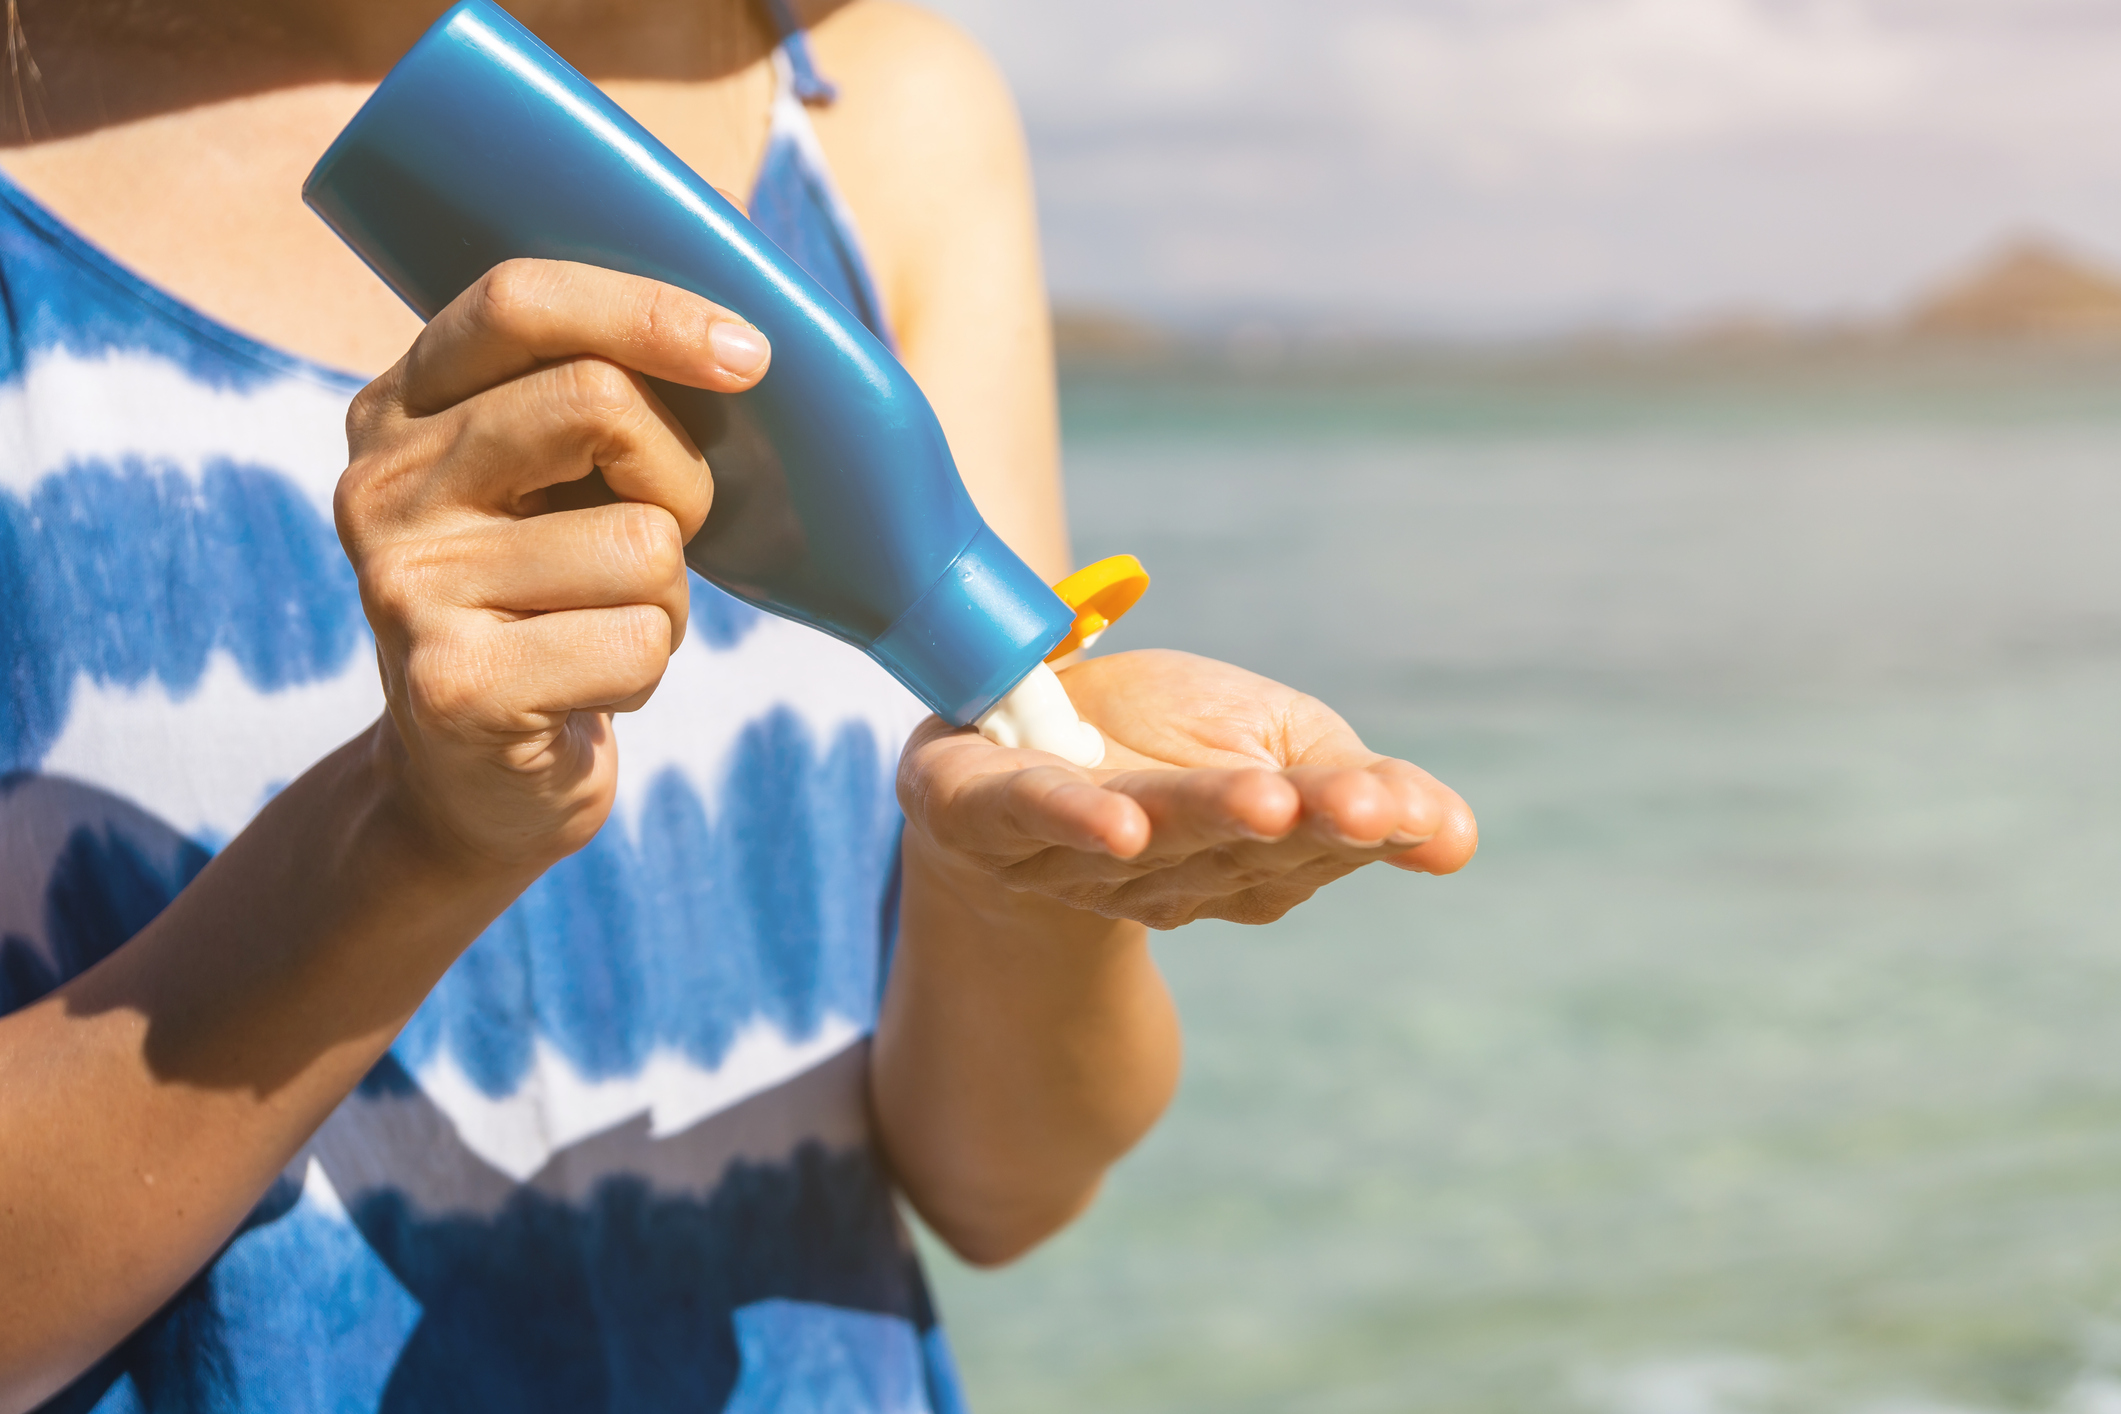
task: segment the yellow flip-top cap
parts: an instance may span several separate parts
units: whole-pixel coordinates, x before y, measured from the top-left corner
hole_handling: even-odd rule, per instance
[[[1103,631],[1135,605],[1150,585],[1150,578],[1139,560],[1131,554],[1118,554],[1080,569],[1053,586],[1055,593],[1078,613],[1070,632],[1045,658],[1050,662],[1091,645]]]

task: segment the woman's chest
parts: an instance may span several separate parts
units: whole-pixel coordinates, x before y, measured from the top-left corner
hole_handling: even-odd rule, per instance
[[[0,163],[9,177],[77,233],[149,284],[252,339],[331,367],[371,375],[393,364],[419,332],[420,322],[301,202],[300,189],[312,166],[372,90],[366,84],[330,83],[306,85],[192,107],[13,150]],[[703,175],[728,190],[747,191],[764,145],[772,76],[762,63],[716,80],[684,83],[619,82],[613,94]]]

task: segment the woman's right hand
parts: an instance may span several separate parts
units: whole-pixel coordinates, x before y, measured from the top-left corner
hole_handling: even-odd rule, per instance
[[[500,265],[440,312],[397,365],[357,395],[348,414],[350,464],[335,495],[335,519],[375,635],[388,715],[376,728],[416,827],[467,864],[534,873],[587,842],[603,822],[613,797],[616,757],[609,716],[645,704],[685,631],[689,595],[682,548],[707,517],[713,482],[699,449],[646,385],[643,375],[714,391],[737,392],[758,382],[770,357],[764,336],[738,316],[681,289],[580,264],[522,260]],[[614,500],[568,487],[599,471]]]

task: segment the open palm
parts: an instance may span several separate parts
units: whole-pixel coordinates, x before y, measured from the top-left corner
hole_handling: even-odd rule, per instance
[[[1254,923],[1275,920],[1323,886],[1373,861],[1431,874],[1451,874],[1471,860],[1478,840],[1473,815],[1458,795],[1417,766],[1370,751],[1339,716],[1314,698],[1229,664],[1157,649],[1089,659],[1063,671],[1062,678],[1080,714],[1104,732],[1109,746],[1104,766],[1087,772],[1039,752],[998,747],[974,733],[931,719],[916,731],[901,760],[898,791],[915,843],[976,866],[1012,888],[1042,894],[1086,910],[1169,929],[1203,917]]]

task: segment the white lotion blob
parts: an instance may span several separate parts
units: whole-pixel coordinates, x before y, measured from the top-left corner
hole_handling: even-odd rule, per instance
[[[1085,769],[1097,767],[1105,759],[1105,742],[1098,729],[1080,719],[1052,667],[1042,662],[974,723],[983,736],[1004,748],[1022,748],[1051,753]]]

